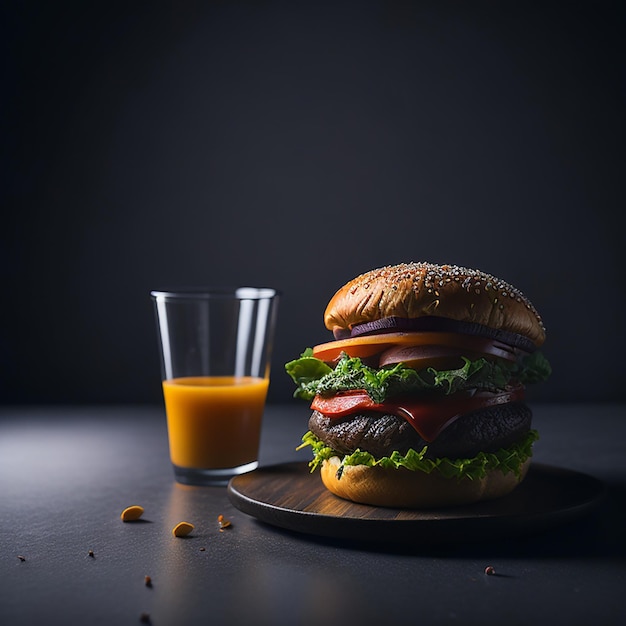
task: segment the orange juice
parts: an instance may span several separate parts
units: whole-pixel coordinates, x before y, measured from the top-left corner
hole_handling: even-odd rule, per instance
[[[265,379],[250,377],[185,377],[162,381],[167,418],[171,461],[178,467],[213,469],[237,467],[257,460],[260,439],[261,423],[269,382]]]

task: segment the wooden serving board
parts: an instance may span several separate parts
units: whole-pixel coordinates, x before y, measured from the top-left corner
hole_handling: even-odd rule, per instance
[[[230,479],[227,490],[229,499],[235,507],[263,522],[296,532],[336,538],[383,542],[439,543],[476,540],[529,533],[569,521],[589,512],[600,502],[605,493],[605,484],[588,475],[548,465],[532,464],[524,482],[510,495],[493,501],[435,510],[405,510],[357,504],[337,497],[324,488],[318,473],[311,474],[306,461],[265,467]]]

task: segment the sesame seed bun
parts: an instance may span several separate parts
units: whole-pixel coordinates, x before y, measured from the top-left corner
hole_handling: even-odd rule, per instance
[[[330,331],[350,330],[357,325],[382,319],[395,317],[409,319],[432,316],[477,324],[526,337],[538,348],[545,341],[545,329],[538,313],[531,303],[519,290],[502,280],[481,271],[452,265],[439,265],[422,262],[388,266],[370,271],[355,278],[338,290],[328,304],[324,316],[325,325]]]
[[[339,497],[359,503],[386,507],[420,509],[446,507],[479,502],[503,497],[513,491],[523,480],[530,465],[530,457],[523,464],[519,475],[512,472],[504,473],[499,469],[491,469],[483,479],[471,479],[467,477],[460,479],[445,477],[436,470],[429,473],[408,470],[404,468],[390,469],[362,465],[344,466],[340,478],[336,476],[341,463],[340,457],[332,457],[322,463],[321,478],[326,488]]]

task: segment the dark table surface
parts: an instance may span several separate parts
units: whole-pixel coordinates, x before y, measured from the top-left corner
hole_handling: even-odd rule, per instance
[[[555,527],[511,537],[440,544],[372,543],[299,533],[262,522],[233,506],[224,487],[184,487],[175,483],[168,459],[165,420],[161,407],[5,407],[0,409],[0,624],[136,624],[147,618],[154,626],[197,624],[314,625],[348,623],[468,624],[626,624],[626,406],[578,405],[534,405],[534,425],[542,436],[535,446],[534,462],[574,470],[603,480],[608,493],[595,509]],[[261,467],[309,459],[306,451],[295,451],[308,419],[306,406],[268,406],[262,438]],[[144,506],[143,522],[128,525],[120,521],[121,510],[134,503]],[[190,538],[174,539],[170,530],[180,520],[190,521],[196,526]],[[233,524],[220,533],[217,520],[221,514]],[[485,567],[492,566],[497,575],[486,576]]]

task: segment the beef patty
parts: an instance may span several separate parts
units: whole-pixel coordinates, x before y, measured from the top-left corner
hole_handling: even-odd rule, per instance
[[[528,432],[531,426],[532,412],[526,404],[518,402],[488,407],[467,413],[458,418],[442,431],[434,441],[427,443],[404,418],[395,415],[371,412],[337,418],[329,418],[315,410],[309,420],[309,430],[327,445],[343,455],[350,454],[358,449],[369,452],[376,457],[389,456],[394,449],[403,454],[411,448],[419,452],[428,445],[427,458],[471,458],[480,452],[493,452],[511,445],[522,439]]]

